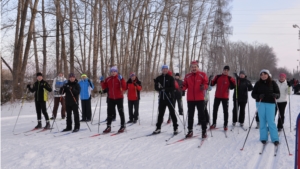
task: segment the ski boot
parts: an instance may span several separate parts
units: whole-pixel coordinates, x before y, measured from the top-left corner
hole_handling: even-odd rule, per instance
[[[39,129],[43,127],[42,126],[41,120],[38,120],[38,123],[36,127],[35,125],[35,129]]]
[[[193,130],[189,130],[187,134],[186,133],[186,138],[189,138],[193,136]]]
[[[112,127],[108,126],[107,127],[103,132],[103,133],[107,133],[111,132],[111,128]]]
[[[215,129],[216,128],[216,124],[212,124],[210,127],[210,129]]]
[[[50,123],[51,122],[47,121],[45,126],[44,129],[50,129]]]
[[[206,138],[207,136],[206,130],[203,130],[202,133],[202,138]]]
[[[118,133],[123,133],[125,130],[125,126],[121,126],[119,130],[118,129]]]
[[[154,130],[153,133],[154,134],[158,134],[162,131],[161,130],[160,128],[156,128],[155,132]]]

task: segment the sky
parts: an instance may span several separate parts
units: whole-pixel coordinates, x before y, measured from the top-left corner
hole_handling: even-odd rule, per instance
[[[297,71],[297,66],[300,72],[300,52],[296,49],[300,49],[299,28],[293,28],[294,23],[300,27],[300,0],[233,0],[231,3],[231,8],[232,18],[231,25],[233,28],[233,35],[230,36],[230,40],[235,41],[241,41],[251,43],[257,42],[267,44],[272,47],[278,59],[277,67],[285,67],[291,71]]]

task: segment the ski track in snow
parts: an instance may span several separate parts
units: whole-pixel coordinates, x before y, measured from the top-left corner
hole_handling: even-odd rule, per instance
[[[166,132],[157,135],[130,140],[132,138],[149,134],[153,132],[155,128],[155,123],[157,116],[157,94],[155,94],[154,121],[151,127],[153,100],[153,93],[141,92],[140,115],[141,125],[138,123],[128,127],[128,131],[118,135],[110,136],[113,133],[90,138],[89,136],[96,134],[98,130],[98,125],[92,125],[88,123],[92,130],[91,133],[85,123],[80,124],[80,129],[87,129],[77,133],[73,133],[63,136],[55,137],[48,131],[36,133],[26,136],[22,133],[31,129],[36,125],[36,117],[34,103],[25,101],[15,131],[18,135],[13,135],[12,131],[21,106],[21,102],[10,104],[6,104],[1,107],[1,137],[2,145],[1,154],[2,168],[32,168],[30,169],[49,168],[128,168],[195,168],[234,169],[247,168],[282,169],[293,168],[294,163],[295,131],[294,132],[295,121],[300,109],[300,96],[291,95],[292,132],[290,132],[289,123],[289,108],[287,104],[286,112],[285,129],[290,150],[293,155],[289,157],[283,132],[280,136],[280,146],[276,157],[274,157],[274,145],[269,141],[263,154],[259,155],[261,144],[259,140],[259,130],[254,128],[257,125],[254,122],[246,144],[243,151],[240,151],[243,145],[247,132],[240,129],[235,128],[234,132],[230,131],[232,122],[232,90],[229,105],[228,131],[227,132],[228,138],[226,138],[223,130],[223,112],[221,104],[219,108],[217,124],[218,130],[212,130],[213,137],[211,137],[210,131],[207,131],[208,137],[203,144],[200,149],[198,147],[201,141],[201,126],[194,127],[194,135],[199,135],[198,137],[171,145],[167,145],[165,140],[172,136],[173,128],[172,123],[164,126],[169,114],[167,109],[164,118],[164,123],[161,130]],[[95,107],[99,97],[92,99],[92,114],[96,108],[96,113],[94,119],[94,123],[98,121],[99,111],[99,107]],[[179,128],[182,132],[172,138],[169,143],[176,141],[184,137],[183,127],[178,119]],[[102,97],[101,121],[106,118],[106,97]],[[57,126],[60,131],[66,127],[64,120],[58,120],[54,126],[53,132],[57,132]],[[250,120],[252,120],[256,109],[254,100],[250,98]],[[120,120],[117,113],[117,121],[112,123],[112,131],[117,131],[119,128]],[[127,122],[128,120],[128,108],[126,95],[125,94],[124,102],[125,116]],[[214,87],[210,94],[211,118],[212,116],[214,91]],[[245,128],[249,130],[248,117],[248,110],[246,106]],[[187,107],[186,98],[183,98],[184,112],[187,113]],[[51,118],[53,102],[47,112]],[[105,129],[106,125],[100,125],[100,134]],[[193,123],[197,124],[197,112]],[[60,107],[58,113],[58,119],[60,118]],[[44,118],[41,124],[45,125]],[[56,133],[57,136],[64,133]]]

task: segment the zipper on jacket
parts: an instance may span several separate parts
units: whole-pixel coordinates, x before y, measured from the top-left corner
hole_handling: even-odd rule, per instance
[[[38,100],[39,96],[39,90],[40,82],[38,80],[38,84],[37,97],[37,101],[39,101],[39,98]]]

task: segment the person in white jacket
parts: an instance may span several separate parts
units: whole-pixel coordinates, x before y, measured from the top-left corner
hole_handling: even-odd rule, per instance
[[[278,107],[279,111],[279,114],[277,126],[279,133],[283,128],[284,121],[285,115],[284,117],[285,111],[285,110],[287,103],[287,98],[290,93],[290,88],[286,80],[286,75],[283,73],[282,72],[279,76],[279,80],[276,81],[277,84],[279,88],[280,92],[280,96],[277,100]],[[276,106],[275,113],[275,117],[277,113],[277,108]]]
[[[62,107],[61,108],[61,115],[62,119],[65,119],[65,114],[66,110],[65,105],[65,101],[63,97],[65,95],[63,95],[59,93],[60,89],[67,81],[65,77],[64,78],[63,73],[60,72],[56,78],[54,78],[53,82],[54,98],[54,102],[53,113],[53,117],[49,118],[52,120],[55,119],[57,115],[57,111],[59,106],[59,102],[61,102]]]

